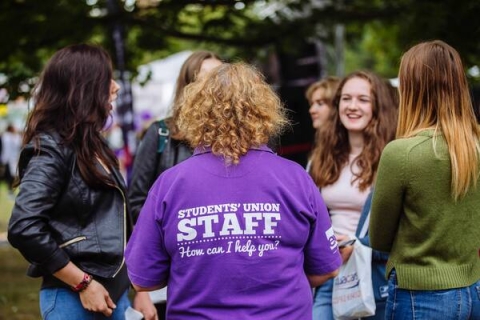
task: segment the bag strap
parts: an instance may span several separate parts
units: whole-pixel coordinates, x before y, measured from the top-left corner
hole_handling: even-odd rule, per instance
[[[369,211],[365,219],[359,234],[358,233],[358,238],[363,238],[367,234],[369,226],[369,222],[370,216],[371,211]]]
[[[168,138],[170,133],[168,128],[164,120],[159,120],[158,123],[159,127],[158,131],[159,141],[158,146],[157,153],[162,153],[164,150],[168,142]]]

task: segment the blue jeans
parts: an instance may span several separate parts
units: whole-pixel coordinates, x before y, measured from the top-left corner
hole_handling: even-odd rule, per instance
[[[315,289],[313,305],[313,320],[333,320],[332,300],[333,284],[334,280],[330,279],[320,286]]]
[[[123,294],[116,303],[116,308],[111,317],[106,317],[102,314],[89,311],[83,308],[83,307],[78,294],[67,288],[45,288],[40,291],[40,309],[43,320],[62,320],[66,319],[71,320],[98,320],[102,319],[115,320],[125,320],[125,310],[131,305],[128,297],[128,290]]]
[[[468,287],[458,288],[443,290],[408,290],[398,288],[397,277],[394,269],[389,276],[389,290],[386,307],[386,319],[389,320],[399,319],[404,320],[419,320],[423,319],[428,320],[432,319],[455,320],[480,319],[480,280]]]

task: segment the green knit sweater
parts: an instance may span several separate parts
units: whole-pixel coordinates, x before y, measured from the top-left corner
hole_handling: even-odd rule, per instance
[[[480,180],[478,188],[470,190],[466,196],[455,202],[451,195],[451,167],[447,147],[443,136],[437,136],[435,150],[433,146],[433,130],[426,130],[411,138],[395,140],[389,143],[382,153],[373,198],[369,234],[372,248],[390,253],[387,265],[387,276],[392,269],[396,270],[399,288],[414,290],[439,290],[469,286],[480,279]]]

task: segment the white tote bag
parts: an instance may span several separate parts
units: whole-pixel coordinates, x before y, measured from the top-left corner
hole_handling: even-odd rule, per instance
[[[348,261],[341,266],[338,276],[334,279],[332,299],[332,304],[334,319],[339,320],[347,320],[370,316],[374,315],[376,307],[373,289],[371,271],[372,249],[364,245],[357,239],[354,245],[354,249]],[[361,239],[367,232],[369,215],[359,235]]]

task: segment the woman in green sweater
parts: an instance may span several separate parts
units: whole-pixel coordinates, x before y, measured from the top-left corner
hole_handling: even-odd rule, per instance
[[[480,319],[480,189],[478,185],[480,169],[480,131],[475,118],[462,62],[456,50],[439,40],[417,44],[402,56],[399,74],[400,106],[396,140],[388,144],[384,150],[380,161],[373,199],[370,226],[370,243],[374,249],[391,253],[386,267],[389,283],[386,319]]]

